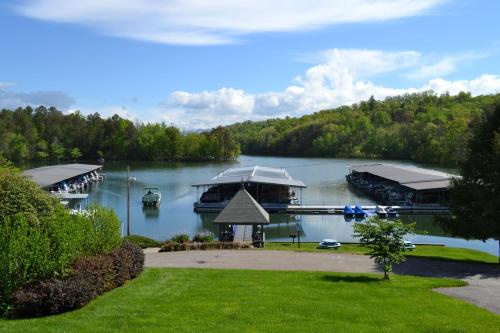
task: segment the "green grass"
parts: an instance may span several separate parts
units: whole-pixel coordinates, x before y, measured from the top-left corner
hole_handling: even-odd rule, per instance
[[[365,274],[351,274],[310,272],[193,269],[148,269],[139,278],[96,299],[83,309],[56,316],[24,320],[0,320],[0,332],[216,332],[442,332],[493,332],[500,327],[500,316],[465,302],[434,292],[432,288],[462,286],[463,282],[457,280],[396,276],[390,281],[381,280],[380,276]]]
[[[458,248],[454,248],[442,246],[424,245],[417,245],[415,250],[406,252],[408,256],[423,257],[436,260],[470,262],[496,264],[498,264],[498,257],[488,253],[470,249]],[[298,248],[297,243],[293,244],[288,242],[266,242],[264,250],[289,250],[309,252],[328,252],[345,253],[366,254],[368,250],[364,247],[358,244],[342,244],[342,247],[336,250],[332,249],[317,249],[318,243],[301,243],[301,247]]]

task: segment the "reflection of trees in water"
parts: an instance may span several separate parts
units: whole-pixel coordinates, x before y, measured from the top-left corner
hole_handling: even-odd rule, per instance
[[[439,226],[436,220],[436,217],[431,215],[403,215],[399,217],[403,222],[408,223],[416,222],[416,226],[415,230],[416,234],[423,234],[435,236],[442,236],[449,237],[450,235],[444,232]]]

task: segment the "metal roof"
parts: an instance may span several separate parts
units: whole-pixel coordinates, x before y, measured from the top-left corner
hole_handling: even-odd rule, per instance
[[[439,171],[421,168],[413,166],[378,163],[376,163],[372,164],[353,166],[349,167],[351,171],[363,173],[368,173],[390,180],[397,182],[404,186],[417,190],[447,188],[450,184],[451,179],[459,176]]]
[[[302,181],[293,179],[287,172],[285,169],[256,166],[247,167],[231,168],[220,173],[216,176],[205,182],[194,184],[192,186],[214,185],[246,182],[281,185],[299,187],[307,187]]]
[[[257,202],[245,189],[241,189],[236,194],[222,211],[215,219],[213,223],[224,224],[248,225],[251,224],[269,224],[269,215]]]
[[[33,169],[26,170],[22,173],[26,176],[29,177],[39,185],[39,186],[44,187],[50,186],[77,176],[92,172],[93,171],[102,168],[102,165],[74,164],[67,164],[63,165],[58,165],[41,167]]]

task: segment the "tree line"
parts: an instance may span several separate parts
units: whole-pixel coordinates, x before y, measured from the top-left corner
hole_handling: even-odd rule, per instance
[[[30,106],[13,110],[4,109],[0,111],[0,154],[11,161],[52,160],[95,160],[101,158],[113,160],[190,161],[225,161],[237,158],[239,154],[239,146],[228,128],[218,127],[206,132],[197,133],[191,132],[183,133],[176,127],[162,123],[146,124],[138,122],[134,123],[117,115],[104,119],[97,113],[85,116],[78,112],[66,114],[52,107],[48,108],[41,106],[34,109]]]
[[[471,135],[470,126],[479,119],[485,109],[500,100],[500,94],[473,97],[468,93],[462,92],[455,96],[445,94],[438,96],[431,91],[393,97],[389,97],[382,101],[375,100],[372,96],[369,100],[355,104],[318,112],[298,118],[273,119],[257,122],[248,121],[227,126],[241,146],[242,153],[256,155],[330,157],[355,157],[411,160],[426,163],[454,166],[464,159],[467,143]]]

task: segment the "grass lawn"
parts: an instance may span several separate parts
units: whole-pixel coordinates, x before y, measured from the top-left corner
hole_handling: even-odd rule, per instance
[[[406,252],[408,256],[423,257],[438,260],[452,261],[473,262],[498,264],[498,257],[488,253],[470,249],[446,247],[444,246],[422,245],[417,245],[415,250]],[[322,252],[335,251],[339,253],[347,253],[366,254],[368,249],[358,244],[342,244],[342,247],[336,250],[330,249],[317,249],[318,243],[301,243],[301,247],[299,249],[296,243],[294,244],[287,242],[266,242],[264,250],[289,250],[311,252]]]
[[[383,281],[376,275],[310,272],[192,269],[157,269],[148,270],[137,279],[100,297],[81,310],[56,316],[25,320],[0,320],[0,332],[264,332],[494,332],[498,332],[500,325],[500,317],[476,306],[433,292],[430,288],[460,286],[464,283],[457,280],[396,276],[390,281]]]

